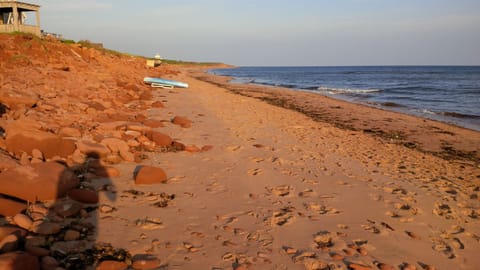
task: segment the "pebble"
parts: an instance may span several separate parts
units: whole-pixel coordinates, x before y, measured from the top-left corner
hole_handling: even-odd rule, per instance
[[[54,208],[55,213],[59,216],[62,217],[71,217],[76,215],[82,210],[82,206],[79,204],[75,202],[71,201],[67,201],[65,202],[59,202]]]
[[[3,238],[0,242],[0,253],[4,253],[11,252],[17,250],[17,249],[19,245],[19,237],[14,233],[11,234]]]
[[[30,229],[33,223],[33,222],[29,216],[22,214],[18,214],[13,217],[13,222],[14,220],[15,224],[21,228],[28,230]]]
[[[78,240],[80,237],[80,232],[73,230],[68,230],[65,232],[64,239],[65,241],[69,241]]]
[[[97,192],[96,192],[92,190],[84,189],[80,189],[76,188],[78,189],[73,189],[71,190],[67,193],[70,198],[76,201],[83,203],[90,204],[94,204],[98,203],[99,199]]]
[[[106,261],[102,261],[96,268],[96,270],[123,270],[128,268],[128,265],[124,262],[119,261],[105,260]]]
[[[31,231],[32,231],[41,235],[51,235],[59,233],[61,229],[61,225],[57,223],[49,222],[35,222],[32,226]]]
[[[54,258],[50,256],[43,256],[41,260],[41,264],[42,270],[53,270],[57,267],[59,266],[59,262]]]

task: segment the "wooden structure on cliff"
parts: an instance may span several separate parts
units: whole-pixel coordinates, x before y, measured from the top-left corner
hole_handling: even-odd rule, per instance
[[[40,20],[40,16],[39,12],[40,6],[38,5],[15,1],[10,0],[0,0],[0,33],[20,32],[31,33],[41,37]],[[35,13],[35,25],[27,24],[26,17],[27,13]]]

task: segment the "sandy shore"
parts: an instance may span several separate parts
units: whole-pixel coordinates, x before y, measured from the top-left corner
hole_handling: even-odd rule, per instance
[[[177,196],[164,210],[146,206],[148,200],[125,196],[114,205],[120,210],[111,218],[101,217],[99,239],[136,250],[158,255],[169,269],[230,269],[239,265],[256,269],[329,269],[319,265],[330,265],[331,269],[376,269],[381,262],[405,270],[408,263],[421,269],[427,265],[440,269],[475,269],[480,263],[476,252],[479,246],[479,168],[471,159],[454,161],[409,148],[383,137],[373,136],[369,132],[338,128],[333,124],[316,121],[301,113],[271,105],[254,98],[234,94],[222,87],[198,80],[198,72],[188,71],[170,78],[188,82],[190,89],[160,90],[153,94],[165,103],[166,109],[148,112],[150,116],[181,114],[194,121],[189,130],[167,125],[163,130],[177,138],[198,145],[214,145],[211,151],[196,154],[182,153],[153,154],[148,164],[164,168],[171,175],[168,184],[141,189],[145,192],[165,192]],[[368,124],[369,118],[392,118],[392,123],[411,125],[418,123],[465,135],[465,151],[477,150],[468,144],[478,145],[479,133],[389,112],[370,114],[361,108],[357,115],[368,129],[376,130],[378,123]],[[120,221],[138,219],[154,216],[162,220],[162,228],[148,229],[135,228]],[[242,85],[250,95],[266,96],[279,89],[271,89],[260,92]],[[322,97],[323,107],[348,106]],[[133,188],[128,179],[117,181],[117,189]],[[287,97],[302,99],[296,93],[289,91]],[[432,151],[426,141],[422,141],[423,150]],[[436,132],[440,142],[445,132]],[[423,131],[411,128],[410,132],[418,134]],[[348,124],[357,125],[355,119]]]
[[[84,201],[74,219],[81,224],[88,221],[94,224],[94,234],[85,239],[94,242],[103,242],[128,251],[138,259],[110,269],[125,269],[126,264],[135,269],[477,269],[480,264],[478,253],[480,246],[480,174],[479,159],[480,133],[432,121],[348,103],[309,93],[255,86],[227,84],[227,79],[206,74],[204,68],[183,66],[165,66],[155,69],[144,68],[143,61],[128,58],[105,56],[92,50],[73,47],[62,50],[63,57],[82,58],[78,66],[66,61],[43,69],[44,63],[18,66],[18,73],[4,68],[2,91],[16,93],[26,85],[42,93],[43,100],[15,119],[15,109],[8,110],[0,123],[5,129],[6,139],[0,141],[2,149],[9,146],[13,123],[23,121],[31,127],[34,121],[43,123],[42,132],[57,135],[62,126],[74,127],[82,133],[76,136],[70,129],[68,138],[76,141],[76,151],[60,159],[72,167],[79,160],[87,159],[82,152],[88,138],[90,148],[100,149],[108,144],[107,153],[99,158],[103,171],[81,170],[82,188],[98,192],[98,202]],[[58,158],[36,158],[27,153],[17,160],[15,154],[3,149],[0,178],[13,170]],[[189,89],[152,89],[140,83],[144,76],[160,76],[189,83]],[[137,171],[142,167],[162,168],[167,178],[141,185]],[[24,82],[18,75],[33,68],[39,81],[46,74],[55,79],[39,83]],[[159,148],[160,140],[154,136],[155,131],[170,135],[171,141]],[[8,217],[0,218],[0,229],[20,224]],[[112,138],[120,145],[122,140],[130,146],[126,151],[113,151]],[[62,218],[58,223],[74,231],[78,229]],[[76,83],[67,86],[58,84],[65,77]],[[79,99],[89,105],[77,113]],[[154,266],[141,268],[143,257]],[[61,110],[58,104],[78,104]],[[65,89],[79,88],[64,97]],[[66,242],[63,230],[56,237]],[[53,246],[46,253],[60,261],[52,252]],[[66,200],[77,199],[70,191]],[[38,235],[28,227],[29,237]],[[77,119],[66,121],[65,114]],[[178,116],[183,116],[184,123],[177,122]],[[86,161],[88,169],[97,168]],[[45,205],[58,205],[60,200]],[[0,100],[8,105],[9,99]]]

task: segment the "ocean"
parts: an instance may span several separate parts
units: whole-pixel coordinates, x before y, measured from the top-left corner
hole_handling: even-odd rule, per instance
[[[413,115],[436,120],[480,131],[480,66],[351,66],[345,67],[241,67],[230,69],[216,69],[209,71],[213,74],[233,77],[232,83],[249,83],[290,88],[295,90],[308,91],[335,98]]]

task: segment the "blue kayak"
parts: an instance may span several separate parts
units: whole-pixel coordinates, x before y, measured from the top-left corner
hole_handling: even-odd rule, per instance
[[[144,80],[145,83],[153,85],[151,86],[154,87],[162,87],[171,88],[175,87],[184,88],[188,88],[189,86],[187,83],[171,80],[164,79],[158,78],[145,77]]]

